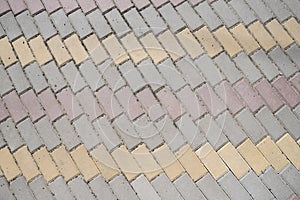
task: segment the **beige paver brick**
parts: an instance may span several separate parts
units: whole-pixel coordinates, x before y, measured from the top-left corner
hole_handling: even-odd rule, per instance
[[[29,45],[36,59],[40,66],[44,65],[45,64],[51,60],[52,60],[52,56],[48,50],[44,42],[43,38],[40,35],[36,37],[29,41]]]
[[[231,170],[236,177],[238,179],[242,178],[250,169],[250,168],[246,162],[242,157],[231,143],[227,143],[226,145],[221,148],[218,152],[218,153],[220,156]]]
[[[75,62],[75,64],[79,64],[81,63],[88,58],[88,55],[83,46],[81,43],[81,42],[76,34],[73,34],[73,35],[64,40],[65,44],[69,51]]]
[[[188,144],[184,146],[180,149],[180,150],[176,152],[176,156],[179,161],[182,165],[193,180],[194,181],[196,181],[203,177],[207,172],[207,170],[199,159],[196,154]]]
[[[293,17],[291,18],[283,24],[286,29],[298,44],[300,45],[300,26],[296,19]]]
[[[214,37],[207,27],[205,26],[199,30],[194,33],[197,38],[204,47],[206,50],[209,56],[213,57],[220,53],[222,50],[222,48],[218,42]]]
[[[129,152],[125,146],[126,145],[123,145],[121,146],[112,152],[112,155],[121,170],[124,174],[128,181],[131,181],[137,177],[141,172],[141,170],[139,166],[135,160],[132,154],[130,153]]]
[[[60,175],[60,174],[56,166],[49,153],[46,149],[47,148],[43,147],[37,151],[33,154],[33,157],[39,168],[44,178],[48,183],[52,181],[57,177]]]
[[[28,183],[29,182],[34,178],[37,177],[40,173],[37,166],[32,157],[26,146],[24,146],[20,148],[13,154],[17,162],[17,163],[23,174]]]
[[[98,168],[101,172],[102,176],[104,177],[106,181],[110,181],[112,179],[116,176],[120,174],[120,171],[117,165],[113,159],[110,154],[106,149],[104,145],[101,145],[99,146],[90,152],[91,155]]]
[[[148,34],[140,39],[140,40],[147,52],[150,56],[154,62],[154,64],[158,64],[160,62],[164,60],[168,57],[167,53],[165,52],[163,48],[159,43],[153,34],[154,33],[150,33]]]
[[[256,147],[252,142],[250,139],[248,139],[240,145],[237,149],[241,155],[246,161],[248,164],[254,171],[258,176],[262,174],[270,165],[263,155],[262,154]]]
[[[21,175],[21,172],[16,163],[13,157],[8,148],[9,147],[2,147],[4,148],[0,149],[0,166],[8,182],[14,179],[20,175]]]
[[[88,51],[88,52],[90,55],[95,64],[99,64],[103,62],[104,61],[109,58],[109,57],[104,48],[100,42],[95,34],[93,34],[87,38],[83,40],[84,45]]]
[[[184,168],[182,166],[166,144],[165,144],[160,147],[154,150],[153,154],[159,164],[164,170],[166,174],[169,178],[172,181],[179,177],[179,176],[185,172]]]
[[[71,59],[72,59],[65,46],[61,40],[59,36],[60,35],[57,35],[51,38],[51,39],[47,41],[47,43],[51,52],[59,66],[61,66]]]
[[[206,143],[206,144],[199,148],[196,152],[197,155],[202,162],[214,178],[217,180],[225,174],[228,170],[228,168],[227,167],[219,156],[209,143]]]
[[[190,31],[188,28],[187,28],[183,30],[176,35],[178,39],[183,47],[191,57],[193,59],[197,58],[198,57],[204,53],[204,51],[201,46],[200,44],[194,36]]]
[[[0,57],[5,67],[9,66],[17,61],[17,59],[14,53],[11,45],[7,37],[3,37],[5,38],[0,39]]]
[[[266,24],[266,27],[273,36],[274,38],[282,48],[285,48],[292,44],[294,42],[292,38],[289,35],[283,28],[279,22],[275,19],[270,22]]]
[[[282,171],[289,163],[289,162],[276,145],[268,135],[267,137],[258,144],[257,145],[258,148],[269,162],[278,173]]]
[[[181,58],[186,54],[180,45],[177,41],[173,34],[172,34],[170,30],[168,30],[158,36],[158,40],[161,42],[165,49],[169,54],[173,60],[174,61],[175,61]]]
[[[281,150],[286,156],[293,164],[299,171],[300,169],[300,149],[296,142],[293,139],[289,134],[285,134],[282,138],[279,139],[276,143]]]
[[[148,55],[147,54],[140,43],[139,42],[134,34],[135,33],[130,33],[121,39],[121,41],[125,48],[135,64],[139,64],[142,61],[146,59]]]
[[[90,156],[89,155],[86,148],[85,149],[84,145],[81,145],[71,152],[71,155],[82,175],[85,180],[85,181],[89,181],[93,179],[95,177],[100,174],[100,173],[97,167]]]
[[[66,150],[64,145],[63,145],[59,147],[52,152],[51,155],[58,168],[58,169],[63,176],[66,182],[67,181],[68,181],[78,175],[79,175],[79,171],[76,166],[74,162],[69,154]]]
[[[114,62],[118,65],[124,62],[129,59],[129,57],[126,52],[124,48],[122,46],[118,40],[115,35],[110,35],[110,36],[103,40],[102,42],[104,46],[108,52],[111,56]]]
[[[225,50],[226,50],[230,57],[232,57],[236,55],[240,52],[242,51],[242,49],[238,43],[235,40],[231,34],[225,26],[222,26],[214,32],[215,37],[216,37],[223,46]]]
[[[23,67],[29,64],[35,60],[29,47],[27,43],[25,38],[24,37],[20,37],[12,43],[12,44],[21,64]]]
[[[139,165],[141,169],[143,174],[145,174],[145,175],[150,182],[152,180],[164,171],[162,169],[155,160],[152,155],[149,151],[145,144],[143,144],[139,146],[131,153]]]
[[[243,48],[248,55],[260,48],[259,44],[258,44],[248,31],[243,24],[241,24],[241,23],[234,27],[230,30],[234,37],[236,38]]]
[[[268,51],[275,46],[276,46],[276,43],[272,37],[260,21],[256,21],[248,27],[249,31],[251,32],[254,37],[265,51]]]

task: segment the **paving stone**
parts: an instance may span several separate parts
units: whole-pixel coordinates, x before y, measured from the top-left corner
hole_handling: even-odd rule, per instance
[[[134,2],[135,8],[136,6],[139,10],[145,7],[150,4],[149,0],[132,0],[133,4]]]
[[[108,199],[116,200],[116,196],[113,193],[111,189],[107,183],[105,181],[102,176],[97,176],[97,177],[90,181],[88,184],[94,194],[95,194],[96,198],[101,199],[99,198]]]
[[[22,93],[24,91],[30,87],[30,84],[26,78],[25,74],[22,68],[19,63],[17,63],[7,69],[7,71],[13,83],[18,94]]]
[[[104,61],[109,58],[108,55],[104,49],[104,47],[100,43],[96,35],[94,34],[93,34],[87,38],[83,40],[83,42],[90,55],[91,58],[95,64],[99,64],[103,62]]]
[[[62,71],[63,75],[69,84],[69,85],[74,93],[76,93],[82,89],[86,86],[86,84],[82,76],[79,71],[76,67],[74,63],[72,61],[68,63],[61,68],[61,73]]]
[[[235,14],[226,3],[224,0],[219,0],[217,1],[216,1],[211,4],[213,8],[224,22],[226,26],[227,27],[229,28],[233,26],[239,22],[239,21],[236,15]]]
[[[244,23],[245,25],[249,25],[251,22],[255,21],[256,17],[255,17],[254,13],[246,3],[244,0],[233,0],[229,2],[229,3],[236,12],[240,17]]]
[[[128,11],[129,12],[124,13],[124,16],[131,28],[134,33],[137,37],[140,37],[149,31],[149,27],[146,24],[144,20],[140,14],[137,10],[136,8],[133,8]]]
[[[27,43],[24,37],[21,37],[14,41],[12,44],[17,55],[22,66],[24,67],[29,64],[35,60]]]
[[[290,165],[282,171],[280,175],[281,175],[282,178],[296,194],[299,196],[299,188],[300,178],[299,174],[297,170],[293,165]]]
[[[286,50],[286,52],[290,57],[295,64],[299,67],[300,66],[296,63],[300,63],[298,62],[299,60],[298,56],[297,58],[298,52],[300,52],[300,48],[296,45],[292,45],[291,47]]]
[[[117,7],[118,7],[121,12],[123,12],[127,10],[131,7],[133,6],[133,5],[130,0],[124,0],[126,1],[119,0],[115,0],[117,1],[114,1]]]
[[[17,129],[16,128],[14,123],[11,118],[8,118],[6,121],[2,122],[1,121],[0,128],[1,132],[3,136],[3,137],[7,143],[7,144],[11,151],[14,151],[24,144],[24,142],[22,138],[21,138]]]
[[[11,80],[10,81],[9,77],[2,64],[0,64],[0,77],[2,85],[1,83],[0,86],[0,92],[1,96],[6,93],[12,89],[13,89],[13,86]]]
[[[100,39],[104,37],[110,33],[112,32],[112,31],[106,20],[99,10],[94,10],[94,11],[90,13],[87,15],[86,16],[94,30]],[[85,3],[86,5],[86,2]]]
[[[65,46],[62,42],[59,36],[57,35],[51,38],[51,39],[47,41],[47,44],[50,50],[58,65],[61,66],[68,62],[71,58],[71,57]]]
[[[221,21],[220,20],[217,16],[213,11],[212,9],[207,2],[202,2],[197,6],[196,5],[195,9],[197,12],[206,23],[208,25],[209,29],[213,31],[221,25]]]
[[[170,3],[163,5],[162,7],[158,9],[160,13],[167,23],[169,25],[170,29],[172,32],[176,32],[181,29],[185,26],[184,22],[182,20]]]
[[[48,15],[45,11],[42,12],[34,16],[34,19],[37,26],[41,34],[45,41],[46,40],[47,40],[56,34],[57,32],[50,20],[49,16]]]
[[[300,42],[300,38],[297,33],[298,31],[299,33],[300,26],[294,17],[291,18],[283,24],[284,26],[290,34],[299,45]]]
[[[116,195],[117,199],[123,200],[127,199],[138,200],[138,197],[135,192],[125,178],[122,174],[121,174],[109,182],[109,184],[115,195]]]
[[[40,68],[37,63],[32,63],[32,64],[26,67],[25,70],[26,75],[28,78],[36,93],[39,93],[47,87],[48,85],[44,76]]]
[[[299,18],[300,15],[299,10],[298,11],[299,6],[296,1],[292,0],[284,0],[285,4],[290,8],[297,17],[299,20],[300,16]]]
[[[289,132],[293,135],[295,139],[298,139],[300,137],[299,132],[299,121],[290,109],[285,106],[284,105],[276,114],[276,115],[279,119],[284,125]]]
[[[56,199],[69,200],[76,199],[72,196],[71,192],[66,183],[61,176],[59,177],[49,184],[49,187],[54,195],[53,195]]]
[[[74,32],[74,30],[67,16],[63,10],[64,9],[59,9],[59,10],[51,14],[51,19],[54,25],[58,31],[62,39],[68,36],[72,33]]]
[[[120,37],[121,37],[130,31],[130,29],[123,18],[122,17],[120,13],[117,9],[112,9],[112,10],[105,14],[105,16],[112,28],[119,38]]]
[[[53,61],[45,65],[42,69],[44,73],[47,78],[48,82],[51,86],[51,87],[55,93],[59,91],[66,86],[66,82],[63,77],[61,73],[58,69],[58,68],[55,63]]]
[[[74,0],[59,0],[63,8],[66,13],[67,14],[68,14],[73,11],[77,8],[78,8],[78,5],[76,1]]]
[[[300,89],[300,73],[297,73],[289,80],[292,84],[298,91],[299,93]]]
[[[26,181],[22,175],[21,177],[19,177],[10,183],[10,187],[14,194],[17,199],[24,199],[33,200],[35,199],[33,194],[26,182]]]
[[[153,187],[145,177],[146,176],[142,175],[140,176],[134,180],[131,184],[133,188],[136,192],[139,198],[142,199],[148,200],[155,199],[160,199],[160,198],[156,192]]]
[[[30,183],[29,182],[29,186],[32,191],[34,195],[37,199],[44,199],[49,200],[53,199],[53,197],[45,182],[44,178],[41,176],[40,176],[34,180]]]
[[[282,22],[291,16],[291,14],[290,12],[284,3],[284,2],[276,0],[278,1],[276,1],[264,0],[264,1],[267,5],[273,12],[279,20],[281,22]]]
[[[30,15],[29,11],[24,11],[26,12],[22,12],[20,15],[16,16],[16,19],[22,30],[24,35],[26,38],[28,40],[37,35],[38,33],[38,31],[36,25],[34,24],[34,20],[32,16]]]
[[[44,4],[45,8],[50,15],[53,11],[54,11],[60,8],[61,6],[58,0],[42,0],[43,4]]]
[[[8,183],[6,179],[4,178],[6,177],[1,177],[0,180],[0,191],[3,198],[9,200],[13,200],[16,198],[13,195],[12,191],[10,191]]]
[[[270,11],[265,5],[262,0],[256,0],[252,1],[250,0],[245,0],[247,4],[251,7],[254,12],[255,12],[262,22],[263,23],[267,22],[269,20],[273,17],[274,17],[273,15]]]
[[[88,55],[80,41],[77,35],[73,34],[73,35],[69,37],[64,41],[69,51],[75,62],[75,64],[79,64],[81,63],[88,58]]]
[[[93,91],[95,91],[104,85],[104,82],[100,74],[97,70],[96,66],[93,64],[91,60],[88,60],[79,66],[79,69],[86,81],[89,85]]]
[[[7,1],[1,1],[1,8],[0,13],[1,15],[7,11],[11,10],[10,9],[10,7]]]
[[[114,4],[112,0],[96,0],[96,3],[102,12],[104,12],[110,9],[114,6]]]
[[[19,2],[14,0],[11,0],[7,1],[9,4],[11,8],[14,13],[14,14],[18,14],[24,10],[26,9],[26,3],[25,5],[24,1]]]
[[[20,29],[18,24],[12,12],[8,12],[0,17],[0,22],[10,42],[22,35],[21,29]],[[17,4],[19,4],[18,2]]]
[[[79,9],[72,13],[68,16],[70,21],[77,33],[80,39],[82,39],[91,33],[92,33],[92,29],[85,16],[81,10]]]
[[[88,186],[84,181],[81,176],[79,176],[77,177],[69,182],[68,181],[68,186],[69,186],[72,193],[76,199],[81,200],[87,199],[90,200],[94,200],[96,199],[90,190]]]
[[[195,31],[198,28],[203,25],[203,21],[197,14],[190,4],[188,2],[184,2],[176,7],[177,12],[179,13],[184,21],[191,31]]]
[[[9,115],[9,114],[6,108],[5,107],[4,103],[0,97],[0,121],[2,121],[10,116]]]
[[[159,14],[154,8],[152,5],[148,6],[148,7],[141,11],[141,14],[147,23],[154,34],[157,35],[166,29],[167,29],[167,25],[166,24],[163,20]]]
[[[41,36],[40,35],[36,37],[29,41],[29,45],[36,59],[40,66],[44,65],[45,64],[51,60],[52,60],[52,57],[45,44]]]
[[[27,116],[27,113],[24,106],[23,105],[20,100],[19,97],[15,91],[14,90],[2,98],[11,116],[15,123],[17,123],[23,119]]]
[[[24,106],[25,106],[29,113],[31,120],[34,122],[40,118],[45,114],[42,107],[41,106],[38,100],[36,94],[32,91],[34,90],[30,90],[20,96],[20,98]]]
[[[166,0],[160,0],[162,1],[158,0],[151,0],[152,4],[157,8],[161,6],[162,5],[168,1]]]
[[[17,177],[21,175],[21,172],[14,159],[8,148],[9,147],[5,147],[0,150],[0,165],[3,172],[3,176],[4,174],[8,182],[10,182],[11,181]]]

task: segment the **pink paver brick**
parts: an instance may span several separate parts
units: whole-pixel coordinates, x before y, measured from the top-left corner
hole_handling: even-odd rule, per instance
[[[195,120],[207,113],[207,109],[196,95],[190,88],[189,86],[185,86],[183,89],[177,92],[177,96],[182,103],[185,107],[187,111],[191,116],[194,120]]]
[[[82,114],[83,112],[75,96],[72,92],[70,88],[66,88],[57,94],[57,98],[63,107],[70,121]]]
[[[38,99],[39,98],[41,103],[49,117],[51,121],[53,121],[62,115],[63,113],[58,102],[55,98],[54,94],[52,93],[51,89],[47,88],[49,89],[47,89],[38,95]]]
[[[76,94],[76,96],[79,102],[82,106],[84,111],[88,116],[91,121],[95,119],[104,113],[99,104],[96,98],[88,86],[81,91]]]
[[[48,13],[49,14],[50,14],[56,10],[60,8],[61,8],[61,6],[58,0],[42,0],[43,3]]]
[[[8,0],[8,2],[12,10],[15,15],[20,13],[26,9],[26,5],[23,0]]]
[[[27,113],[19,98],[19,97],[16,92],[17,91],[13,91],[3,97],[3,100],[6,105],[11,116],[15,123],[17,123],[21,120],[25,118],[27,115]]]
[[[190,0],[188,1],[192,4],[190,5],[194,5],[199,4],[197,3],[204,1],[202,0]]]
[[[151,1],[155,7],[158,7],[168,1],[169,0],[151,0]]]
[[[45,114],[43,109],[41,105],[38,100],[37,96],[36,95],[33,91],[34,90],[30,90],[20,96],[21,100],[23,104],[26,108],[28,110],[29,114],[30,117],[33,122],[37,120],[43,116]]]
[[[300,198],[296,195],[295,194],[288,200],[300,200]]]
[[[6,108],[5,107],[5,106],[1,98],[0,99],[0,121],[1,121],[8,117],[9,115],[9,114]]]
[[[234,88],[238,93],[241,97],[252,112],[254,112],[264,105],[264,103],[262,99],[259,95],[257,91],[253,89],[249,83],[246,79],[243,79],[241,80],[235,84]]]
[[[255,88],[256,89],[267,104],[267,105],[270,109],[273,112],[277,111],[283,104],[282,100],[281,100],[279,95],[275,89],[272,86],[266,79],[263,79],[254,86]]]
[[[67,14],[68,14],[73,11],[79,7],[76,1],[77,0],[59,0],[63,8],[66,13]]]
[[[142,105],[145,109],[147,111],[148,115],[153,122],[165,114],[165,112],[164,110],[158,102],[153,94],[149,88],[145,88],[145,89],[138,93],[137,96],[140,101]]]
[[[226,107],[225,105],[208,84],[205,84],[196,90],[197,93],[203,101],[204,103],[207,107],[210,112],[213,116],[216,116],[222,112],[226,109]]]
[[[143,8],[150,4],[149,0],[132,0],[132,1],[138,9],[139,9]]]
[[[180,102],[171,91],[170,88],[165,87],[158,92],[156,94],[157,98],[159,99],[161,103],[167,111],[172,119],[173,120],[177,119],[178,117],[182,115],[185,111],[184,107],[182,106]]]
[[[98,7],[99,7],[102,12],[104,12],[113,7],[114,7],[114,4],[112,0],[95,0]]]
[[[176,6],[185,0],[170,0],[173,5]]]
[[[41,1],[39,0],[25,0],[25,2],[31,14],[32,15],[33,15],[42,10],[43,8],[44,10],[44,7]]]
[[[119,9],[121,12],[122,12],[133,6],[133,5],[130,0],[114,0],[114,1],[116,5]]]
[[[299,93],[298,93],[291,87],[286,79],[282,76],[279,77],[273,81],[273,85],[281,95],[288,105],[293,108],[294,107],[300,102],[300,97]]]
[[[297,74],[293,76],[290,80],[290,81],[293,85],[298,91],[299,93],[300,91],[300,73],[297,73]]]
[[[87,13],[92,10],[96,8],[97,7],[94,1],[95,0],[77,0],[77,1],[79,5],[85,14],[86,13]]]
[[[105,86],[99,90],[96,94],[97,97],[105,112],[110,119],[114,119],[117,116],[122,113],[122,109],[116,98],[111,90],[111,89],[106,86]]]
[[[10,10],[10,8],[6,0],[0,0],[0,15],[1,15],[5,12]]]
[[[118,91],[116,94],[116,96],[126,112],[130,120],[134,120],[135,119],[139,116],[143,114],[144,112],[142,108],[140,103],[137,99],[132,92],[129,87],[126,86]]]
[[[238,96],[237,94],[231,86],[231,84],[226,81],[223,81],[221,84],[216,87],[216,89],[215,89],[217,93],[221,98],[227,106],[230,111],[233,115],[237,113],[244,108],[244,105],[242,101]]]

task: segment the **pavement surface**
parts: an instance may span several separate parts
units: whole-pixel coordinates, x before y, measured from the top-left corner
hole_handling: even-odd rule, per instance
[[[300,200],[300,47],[300,0],[294,0],[127,0],[0,0],[0,199],[41,200],[55,199],[62,200],[118,199],[131,200],[177,199],[240,200],[252,199],[265,200]]]

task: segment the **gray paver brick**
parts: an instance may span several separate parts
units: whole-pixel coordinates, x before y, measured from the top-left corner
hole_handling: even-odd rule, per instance
[[[176,32],[181,29],[185,26],[185,24],[182,20],[180,16],[178,15],[176,11],[170,3],[163,5],[162,7],[158,9],[160,13],[165,20],[169,26],[171,31],[175,33]]]
[[[16,16],[16,19],[18,22],[27,40],[31,39],[33,37],[38,34],[38,31],[36,25],[34,24],[34,20],[32,16],[30,15],[29,11],[26,11]]]
[[[0,36],[1,38],[6,35],[4,30],[0,22]]]
[[[3,198],[3,200],[15,200],[15,198],[12,193],[12,191],[10,191],[8,183],[5,177],[0,177],[0,190],[1,198]]]
[[[176,7],[177,12],[179,13],[191,31],[193,31],[197,29],[203,25],[203,21],[197,14],[190,4],[187,2],[185,2]]]
[[[148,24],[153,33],[156,35],[160,33],[166,29],[167,29],[167,27],[165,23],[159,14],[154,8],[151,4],[150,6],[141,11],[141,13],[145,20]]]
[[[132,186],[135,191],[140,199],[145,200],[159,200],[160,198],[156,192],[153,187],[144,175],[141,175],[138,177],[133,181],[131,183]]]
[[[52,16],[50,16],[54,25],[58,31],[62,39],[66,37],[72,33],[74,32],[74,30],[70,22],[63,9],[60,9],[55,12],[50,15]]]
[[[19,94],[30,87],[30,84],[26,77],[22,68],[20,64],[18,63],[17,63],[12,66],[10,66],[7,70],[8,73],[14,85],[16,90]]]
[[[34,16],[34,18],[36,25],[37,25],[40,32],[44,39],[45,40],[49,39],[50,38],[56,34],[57,32],[52,23],[46,11],[44,11]]]
[[[25,72],[31,84],[36,92],[36,93],[40,93],[43,90],[48,87],[48,85],[41,69],[36,62],[34,62],[25,68]]]
[[[81,176],[79,176],[77,177],[69,182],[68,181],[68,186],[69,186],[71,190],[73,195],[74,195],[77,200],[96,200],[96,199],[91,192],[88,186],[84,181]]]
[[[139,199],[136,194],[127,181],[123,175],[121,174],[109,182],[109,184],[117,198],[120,200],[126,200],[128,199],[133,200],[137,200]]]
[[[105,199],[116,200],[116,198],[109,186],[105,181],[102,176],[98,176],[91,181],[88,184],[92,191],[98,199]]]
[[[206,23],[208,25],[209,29],[213,31],[214,30],[220,26],[221,26],[222,22],[220,20],[209,5],[206,1],[203,2],[199,4],[199,5],[195,7],[195,9],[202,18]]]
[[[12,12],[8,12],[0,17],[0,22],[2,26],[5,31],[5,32],[9,39],[11,41],[15,39],[21,35],[22,35],[21,29],[20,28]]]
[[[299,133],[300,128],[300,124],[299,120],[291,110],[286,106],[284,106],[275,114],[284,125],[288,131],[294,138],[295,139],[299,139],[300,137],[300,131]]]
[[[34,200],[34,196],[31,191],[26,182],[25,178],[22,176],[20,177],[19,177],[10,183],[10,187],[14,194],[17,199],[23,199],[30,200]]]
[[[287,53],[295,64],[299,67],[297,68],[300,68],[300,59],[299,55],[300,53],[300,49],[298,45],[293,45],[285,51],[287,52]]]
[[[8,118],[8,119],[0,124],[0,129],[4,138],[7,143],[7,144],[11,151],[14,151],[24,144],[24,142],[22,138],[20,136],[18,131],[15,127],[15,125],[11,118]]]
[[[57,92],[66,86],[66,82],[64,79],[64,78],[58,68],[54,61],[51,61],[51,62],[45,65],[44,65],[42,69],[48,81],[48,82],[51,86],[51,87],[55,93]]]
[[[99,38],[102,38],[111,33],[112,31],[106,20],[100,11],[98,9],[88,14],[87,17],[91,25],[95,31]]]
[[[124,16],[128,23],[131,27],[137,37],[140,37],[149,31],[149,28],[143,19],[140,14],[137,10],[136,8],[132,8],[132,9],[125,13]]]
[[[278,0],[263,0],[267,5],[273,12],[276,16],[279,21],[282,22],[287,19],[292,15],[286,6],[283,2],[284,1]]]
[[[263,0],[245,0],[252,9],[255,12],[262,22],[263,23],[267,22],[269,20],[273,17],[274,17],[272,13],[270,11],[265,5],[262,1]]]
[[[14,88],[13,87],[11,80],[10,81],[9,77],[2,64],[0,64],[0,78],[1,82],[0,87],[0,94],[1,96],[6,93],[10,91],[10,90]]]
[[[229,3],[236,12],[246,26],[250,24],[251,23],[256,20],[254,13],[246,3],[244,0],[231,0]]]
[[[49,187],[54,195],[54,196],[56,199],[65,200],[74,200],[74,198],[71,194],[70,190],[66,184],[63,178],[61,176],[57,178],[54,181],[49,184]]]
[[[79,66],[79,69],[87,83],[88,83],[92,90],[95,91],[104,85],[104,83],[103,79],[97,69],[93,62],[91,60],[87,60]]]
[[[82,11],[79,9],[72,13],[68,16],[70,21],[80,38],[81,39],[85,37],[91,33],[93,32],[91,27]]]
[[[124,35],[128,32],[130,31],[130,29],[123,18],[120,13],[117,9],[112,9],[112,10],[105,14],[105,16],[112,28],[117,35],[118,37],[122,37]]]
[[[292,11],[297,17],[299,20],[300,18],[300,6],[298,1],[296,0],[283,0],[286,4]]]
[[[36,179],[29,183],[29,186],[33,193],[37,200],[38,199],[49,200],[54,199],[49,189],[48,188],[44,179],[41,175],[36,178]]]
[[[223,21],[228,28],[232,27],[233,26],[239,22],[239,20],[235,14],[226,3],[224,0],[220,0],[216,1],[211,4],[213,8],[217,13]]]
[[[291,164],[283,170],[280,174],[282,178],[289,186],[299,197],[300,195],[300,176],[299,171],[294,167],[295,166]]]

